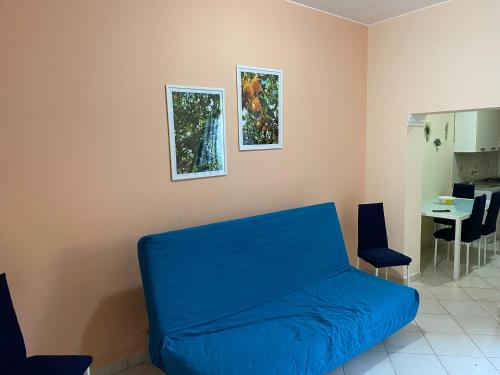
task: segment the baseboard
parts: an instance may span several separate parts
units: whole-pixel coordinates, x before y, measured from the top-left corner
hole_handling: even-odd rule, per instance
[[[409,277],[410,284],[413,281],[417,281],[421,279],[421,273],[419,272],[418,272],[411,274]]]
[[[91,367],[91,375],[112,375],[132,367],[134,367],[142,363],[150,363],[150,358],[148,352],[139,352],[141,353],[136,353],[124,358],[111,363],[105,366],[95,369]]]

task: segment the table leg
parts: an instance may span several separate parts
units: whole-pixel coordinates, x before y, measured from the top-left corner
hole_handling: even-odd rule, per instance
[[[457,280],[460,276],[460,259],[461,237],[462,221],[459,219],[456,220],[455,229],[455,233],[454,254],[453,279],[453,280]]]

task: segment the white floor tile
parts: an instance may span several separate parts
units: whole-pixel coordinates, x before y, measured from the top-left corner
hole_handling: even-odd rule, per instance
[[[495,369],[489,361],[485,358],[463,357],[441,356],[439,358],[441,362],[446,369],[449,375],[499,375]]]
[[[450,315],[442,315],[422,314],[418,314],[416,320],[416,321],[422,332],[429,333],[463,333],[463,331],[460,327]]]
[[[500,304],[499,302],[483,301],[477,301],[477,303],[481,305],[493,318],[500,318],[499,313],[499,308]]]
[[[421,332],[399,332],[395,334],[384,340],[385,347],[389,353],[402,353],[425,354],[434,354],[434,352]]]
[[[466,333],[471,334],[499,335],[500,335],[500,325],[496,320],[491,317],[462,315],[460,316],[456,316],[454,317],[458,324],[463,328]]]
[[[435,299],[435,298],[428,288],[425,286],[411,286],[418,291],[420,298]]]
[[[478,335],[470,335],[470,336],[474,342],[479,348],[484,355],[488,357],[493,357],[500,358],[500,336]]]
[[[484,278],[493,277],[500,277],[500,269],[496,267],[483,267],[474,271],[474,274],[480,276]]]
[[[500,277],[495,277],[497,278],[484,278],[485,283],[486,282],[493,287],[497,289],[500,289]]]
[[[413,321],[411,322],[401,329],[401,331],[416,332],[420,332],[420,329],[415,321]]]
[[[420,301],[418,312],[420,313],[431,314],[448,314],[448,313],[438,300],[431,299],[427,299],[421,298]]]
[[[495,266],[500,267],[500,256],[498,255],[494,256],[496,257],[491,257],[491,259],[489,259],[490,264],[494,265]]]
[[[410,282],[410,287],[414,287],[413,288],[417,286],[424,286],[424,285],[419,278],[418,280],[414,280]]]
[[[472,340],[465,334],[451,334],[429,333],[424,335],[434,350],[438,355],[467,356],[482,357],[482,354]]]
[[[392,353],[390,357],[394,369],[397,375],[446,375],[446,372],[438,359],[435,355],[412,354],[400,353]]]
[[[395,374],[392,365],[386,352],[365,352],[352,359],[344,365],[344,375],[391,375]]]
[[[381,342],[368,349],[368,351],[381,352],[386,352],[386,349],[383,343]]]
[[[500,358],[488,358],[489,360],[493,365],[500,374]]]
[[[465,276],[456,281],[457,284],[461,287],[483,288],[489,289],[493,287],[482,278],[477,276]]]
[[[485,316],[489,316],[489,313],[476,302],[474,301],[462,301],[446,300],[442,300],[441,303],[445,308],[451,315],[462,315]]]
[[[421,277],[421,281],[425,286],[430,287],[459,287],[457,283],[456,283],[445,275],[438,274],[436,275],[424,275]]]
[[[500,292],[494,289],[490,289],[470,288],[464,288],[465,292],[467,292],[474,300],[487,301],[499,301],[500,303]]]
[[[430,292],[439,300],[471,300],[472,298],[460,288],[437,287],[429,287]]]

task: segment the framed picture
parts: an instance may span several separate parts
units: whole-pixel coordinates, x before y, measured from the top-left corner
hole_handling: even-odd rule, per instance
[[[172,180],[181,180],[188,179],[227,175],[226,162],[224,89],[168,85],[166,87],[170,149]]]
[[[267,69],[237,65],[238,106],[239,126],[239,140],[240,150],[282,149],[282,71],[273,69]]]

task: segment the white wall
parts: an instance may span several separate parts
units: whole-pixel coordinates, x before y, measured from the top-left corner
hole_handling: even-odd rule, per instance
[[[498,152],[482,152],[480,153],[456,153],[455,156],[453,166],[453,175],[452,177],[454,182],[459,182],[468,181],[473,170],[479,172],[473,175],[473,179],[476,180],[496,176],[498,169]]]
[[[454,150],[454,113],[445,113],[443,114],[435,114],[426,116],[426,122],[431,126],[431,132],[428,143],[424,138],[422,142],[422,199],[425,199],[440,195],[451,195],[452,191],[452,169]],[[423,247],[428,247],[432,245],[434,224],[432,219],[424,217],[422,220],[421,243]],[[442,144],[437,150],[433,143],[436,138],[440,139]],[[448,124],[448,133],[446,137],[446,124]]]
[[[446,113],[444,114],[435,114],[427,116],[426,121],[431,127],[431,133],[428,142],[423,140],[422,191],[422,198],[424,199],[439,195],[450,195],[452,191],[452,166],[454,150],[454,113]],[[433,143],[436,138],[440,139],[442,144],[437,150]],[[446,129],[446,124],[448,124],[448,136],[445,135]]]

